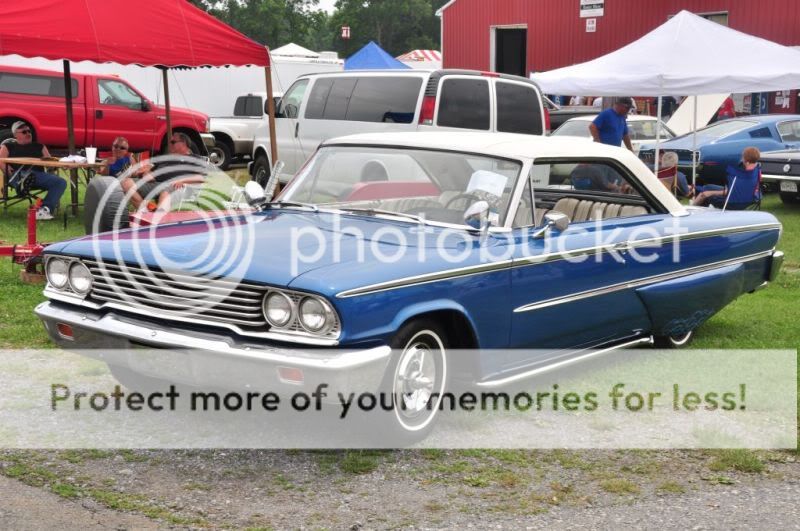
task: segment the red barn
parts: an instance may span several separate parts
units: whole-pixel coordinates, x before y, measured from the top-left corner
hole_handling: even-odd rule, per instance
[[[673,0],[520,0],[451,0],[439,10],[442,21],[442,47],[444,67],[506,72],[526,76],[533,71],[545,71],[590,60],[613,51],[637,39],[666,21],[668,17],[685,9],[746,33],[786,45],[800,46],[800,0]]]

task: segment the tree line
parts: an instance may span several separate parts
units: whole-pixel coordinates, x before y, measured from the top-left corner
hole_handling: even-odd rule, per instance
[[[329,14],[319,8],[318,0],[188,0],[252,39],[273,48],[292,42],[316,51],[334,50],[342,57],[348,57],[372,39],[393,56],[415,49],[439,49],[440,20],[434,13],[448,0],[337,0],[333,13]],[[350,39],[342,39],[341,26],[350,26]]]

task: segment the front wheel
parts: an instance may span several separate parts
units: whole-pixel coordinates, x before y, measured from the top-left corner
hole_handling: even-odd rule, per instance
[[[271,172],[269,161],[265,155],[259,155],[253,165],[253,180],[263,187],[267,185]]]
[[[209,155],[216,154],[218,159],[213,163],[216,167],[223,171],[227,170],[230,166],[232,159],[231,149],[224,142],[217,142],[214,147],[209,149]]]
[[[382,390],[391,394],[393,407],[391,413],[383,415],[387,429],[384,433],[393,437],[389,444],[401,446],[423,439],[433,428],[448,380],[447,345],[447,337],[442,327],[434,321],[427,319],[416,319],[405,324],[397,333],[391,342],[393,357],[387,371]]]

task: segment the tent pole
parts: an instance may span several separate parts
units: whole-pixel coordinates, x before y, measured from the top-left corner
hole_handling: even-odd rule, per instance
[[[659,169],[660,142],[660,136],[661,130],[660,126],[662,117],[662,97],[661,95],[658,96],[657,113],[657,124],[656,145],[654,153],[654,172],[657,176]]]
[[[692,159],[692,188],[695,189],[696,185],[696,177],[697,163],[696,150],[697,146],[696,143],[697,121],[697,95],[693,95],[693,136]]]
[[[169,90],[168,77],[168,71],[166,67],[162,68],[163,83],[163,87],[165,99],[165,109],[166,123],[167,135],[168,143],[172,136],[170,102]],[[167,144],[167,153],[169,150],[169,144]]]
[[[271,59],[270,64],[265,67],[265,75],[267,94],[267,106],[268,122],[270,138],[270,163],[273,168],[278,160],[277,139],[276,135],[275,112],[272,78],[271,73]],[[280,183],[278,182],[277,190],[280,191]]]
[[[73,96],[72,92],[70,62],[67,60],[63,60],[64,79],[65,85],[66,113],[66,117],[68,133],[68,149],[70,156],[76,153],[76,147],[74,127],[73,104],[72,100]],[[70,169],[71,193],[72,212],[73,216],[78,216],[78,188],[77,190],[78,178],[77,169]]]

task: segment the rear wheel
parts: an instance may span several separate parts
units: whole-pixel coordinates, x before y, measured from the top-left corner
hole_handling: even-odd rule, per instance
[[[800,194],[792,192],[780,192],[780,197],[783,203],[788,204],[796,204],[800,203]]]
[[[87,187],[84,199],[84,224],[86,233],[88,234],[126,228],[129,226],[129,216],[124,193],[118,179],[108,176],[97,176],[92,178]]]
[[[681,335],[667,336],[656,336],[654,339],[654,345],[659,348],[681,348],[689,344],[693,337],[694,331],[692,330]]]

